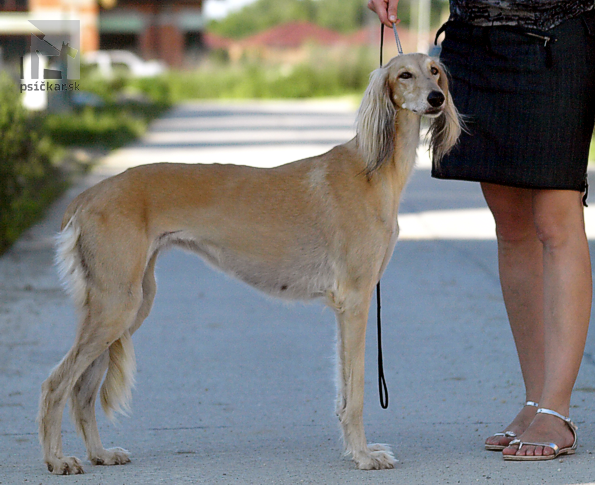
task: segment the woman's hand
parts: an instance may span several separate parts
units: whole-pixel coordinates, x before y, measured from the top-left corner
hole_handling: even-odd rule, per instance
[[[392,28],[392,24],[398,24],[400,20],[397,15],[397,7],[399,0],[369,0],[367,6],[371,10],[375,12],[378,16],[381,22],[385,25]]]

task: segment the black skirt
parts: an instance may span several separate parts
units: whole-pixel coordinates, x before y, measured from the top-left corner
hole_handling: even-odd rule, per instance
[[[529,31],[514,27],[478,27],[459,22],[449,22],[444,26],[445,38],[442,44],[441,60],[450,72],[450,88],[456,107],[464,117],[467,128],[452,151],[433,167],[432,176],[438,178],[479,181],[526,188],[585,190],[589,147],[595,119],[595,13],[591,11],[563,23],[548,32]]]

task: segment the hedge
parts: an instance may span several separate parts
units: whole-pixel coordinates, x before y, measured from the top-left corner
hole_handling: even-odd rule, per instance
[[[65,183],[60,171],[52,162],[52,155],[55,149],[48,136],[44,135],[41,118],[37,115],[28,113],[22,106],[18,87],[6,73],[0,73],[0,254],[6,250],[19,236],[27,228],[40,217],[44,210],[63,190]]]

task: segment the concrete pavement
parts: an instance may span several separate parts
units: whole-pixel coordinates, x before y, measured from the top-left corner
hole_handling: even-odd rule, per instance
[[[112,427],[99,411],[100,430],[105,446],[121,446],[132,451],[132,463],[122,467],[95,467],[85,462],[86,475],[71,477],[50,477],[41,461],[35,422],[40,384],[71,345],[76,321],[71,305],[61,289],[52,263],[52,239],[68,200],[89,185],[128,166],[156,161],[213,162],[271,166],[320,153],[351,138],[355,107],[350,102],[297,102],[273,103],[189,103],[176,108],[155,123],[142,141],[110,154],[94,173],[74,188],[0,260],[0,484],[27,483],[151,484],[155,483],[256,484],[358,484],[517,483],[576,484],[595,483],[595,338],[591,331],[572,403],[572,419],[580,426],[578,455],[545,463],[504,463],[498,453],[484,452],[482,439],[506,425],[524,401],[521,378],[500,292],[493,226],[476,184],[431,180],[424,150],[405,195],[401,212],[402,235],[383,280],[383,304],[385,369],[390,393],[389,410],[380,410],[376,385],[376,342],[374,325],[368,326],[365,419],[368,441],[390,443],[400,461],[395,470],[363,472],[342,456],[334,408],[334,316],[320,304],[286,304],[266,297],[206,267],[198,258],[178,251],[167,252],[158,262],[158,294],[152,314],[134,337],[138,369],[132,416]],[[64,452],[84,458],[84,448],[65,415]],[[588,209],[588,232],[595,237],[595,224]]]

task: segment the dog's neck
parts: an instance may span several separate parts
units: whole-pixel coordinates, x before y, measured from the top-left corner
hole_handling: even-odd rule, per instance
[[[409,110],[400,108],[396,111],[395,122],[394,149],[391,163],[387,164],[394,175],[398,184],[403,187],[408,179],[415,163],[416,153],[420,138],[420,134],[421,116]]]

